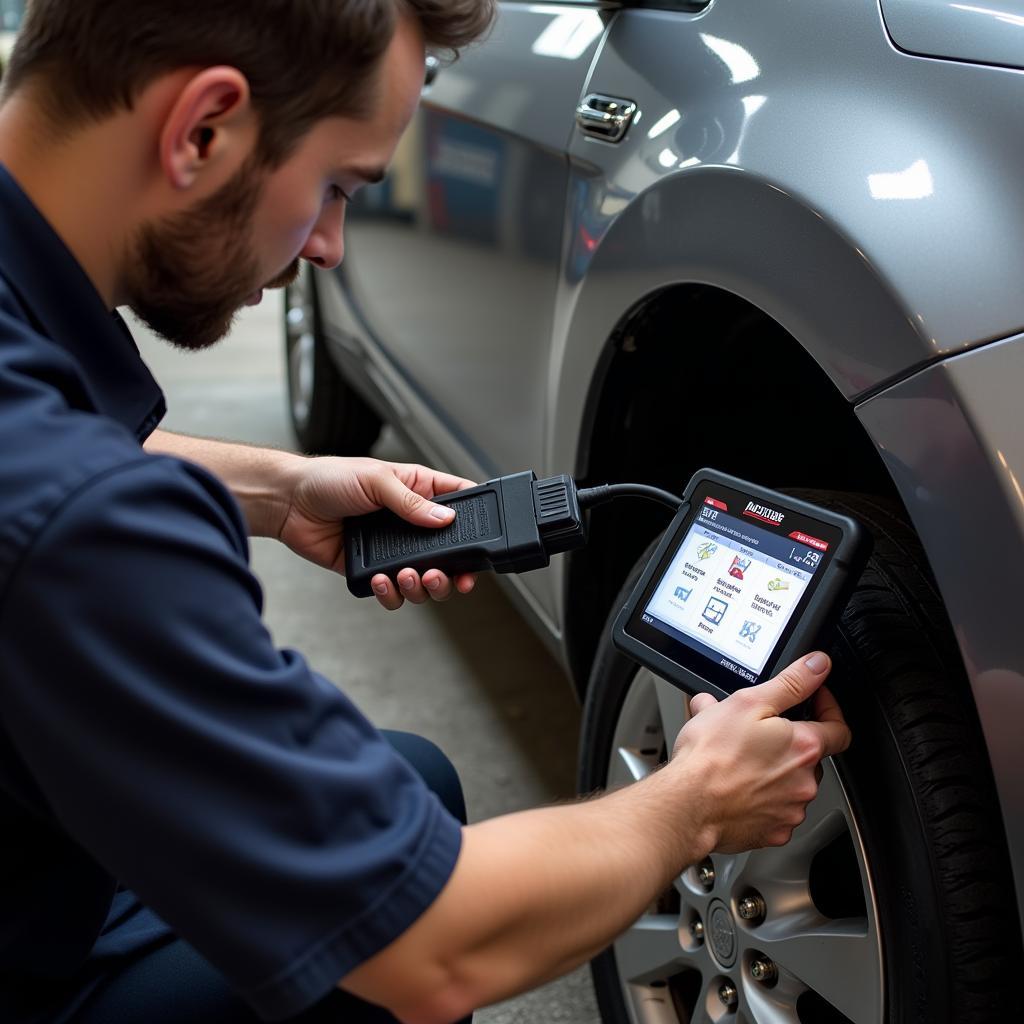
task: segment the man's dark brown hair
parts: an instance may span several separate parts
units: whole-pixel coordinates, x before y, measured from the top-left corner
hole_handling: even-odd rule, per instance
[[[157,77],[183,67],[234,66],[248,78],[253,105],[261,119],[260,157],[268,164],[280,163],[317,120],[330,115],[364,116],[370,103],[378,65],[403,12],[419,21],[428,49],[453,54],[487,30],[494,16],[495,0],[166,0],[29,0],[26,16],[4,80],[5,96],[31,81],[39,86],[47,114],[57,129],[68,130],[130,108],[136,96]]]

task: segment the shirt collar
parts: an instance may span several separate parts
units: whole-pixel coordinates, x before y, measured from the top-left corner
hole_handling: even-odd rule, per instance
[[[68,352],[80,367],[85,387],[98,412],[119,422],[143,441],[152,431],[166,411],[163,394],[143,361],[127,326],[118,314],[108,310],[80,264],[6,168],[0,164],[0,273],[20,300],[34,327]]]

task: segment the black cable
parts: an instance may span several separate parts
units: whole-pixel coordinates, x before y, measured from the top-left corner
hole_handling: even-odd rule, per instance
[[[599,485],[594,487],[578,489],[577,494],[580,510],[586,509],[622,497],[640,497],[670,506],[675,513],[682,503],[682,498],[666,490],[648,485],[623,483]]]

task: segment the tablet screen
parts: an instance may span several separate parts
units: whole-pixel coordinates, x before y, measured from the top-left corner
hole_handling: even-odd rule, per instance
[[[757,682],[773,652],[787,639],[796,614],[806,606],[821,570],[833,553],[840,536],[836,528],[785,508],[766,506],[755,497],[709,482],[693,495],[692,513],[680,527],[676,540],[667,551],[637,607],[628,631],[676,662],[704,674],[699,666],[702,658],[712,663],[707,674],[712,678],[724,672],[750,683]]]

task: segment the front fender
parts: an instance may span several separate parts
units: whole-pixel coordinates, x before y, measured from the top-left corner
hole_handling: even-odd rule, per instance
[[[820,215],[780,189],[738,169],[722,167],[695,170],[667,180],[635,199],[610,225],[588,263],[585,279],[572,283],[568,273],[558,310],[566,326],[557,334],[552,356],[549,465],[587,470],[579,442],[602,383],[600,368],[608,343],[631,311],[664,289],[683,284],[707,284],[737,294],[777,321],[807,349],[841,393],[852,400],[897,368],[922,363],[926,350],[914,321],[863,253]],[[689,335],[684,323],[671,342],[693,347],[695,372],[714,358],[713,339]],[[586,209],[588,182],[578,178],[576,208]],[[682,396],[688,382],[680,381]]]
[[[1015,872],[1019,915],[1024,919],[1024,758],[1021,751],[1020,724],[1024,719],[1024,647],[1021,642],[1019,582],[1024,576],[1024,440],[1020,427],[1020,389],[1024,376],[1024,339],[1023,335],[941,361],[858,406],[857,414],[882,455],[927,552],[954,629],[971,686],[989,752]]]

